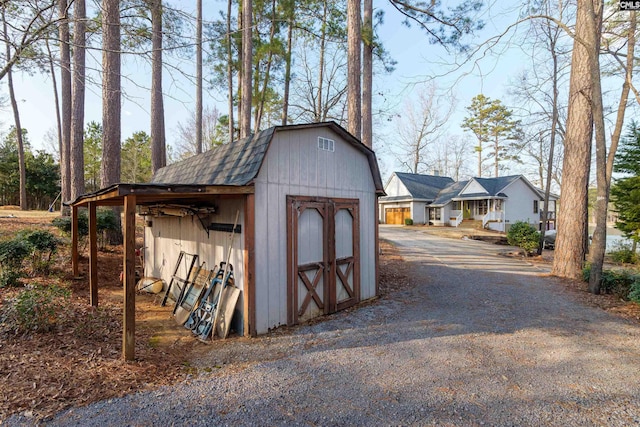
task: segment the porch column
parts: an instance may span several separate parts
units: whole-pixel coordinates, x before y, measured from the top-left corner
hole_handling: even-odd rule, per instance
[[[88,202],[89,219],[89,231],[88,229],[90,250],[89,257],[89,277],[90,299],[90,304],[94,307],[98,307],[98,292],[97,269],[97,230],[96,207],[95,202]]]
[[[79,277],[79,264],[78,241],[78,210],[77,206],[72,206],[71,213],[71,236],[72,242],[71,246],[72,268],[72,274],[74,278]]]
[[[124,237],[123,270],[123,292],[124,296],[123,319],[123,358],[126,360],[134,360],[135,354],[135,219],[136,195],[126,195],[124,198]]]

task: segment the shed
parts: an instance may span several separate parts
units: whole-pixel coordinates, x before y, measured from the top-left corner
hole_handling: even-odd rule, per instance
[[[119,184],[80,197],[72,203],[74,210],[85,205],[94,210],[97,205],[125,204],[125,219],[133,204],[147,214],[144,236],[145,274],[170,280],[171,269],[180,251],[196,254],[210,268],[224,260],[230,244],[228,235],[238,214],[239,224],[231,253],[236,285],[242,292],[232,327],[243,336],[261,334],[281,325],[291,325],[346,308],[378,294],[378,278],[377,197],[384,192],[374,152],[334,122],[273,127],[256,134],[160,169],[149,184]],[[125,254],[131,254],[133,249],[125,247]]]

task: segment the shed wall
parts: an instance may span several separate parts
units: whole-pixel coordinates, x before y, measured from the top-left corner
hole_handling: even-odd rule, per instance
[[[360,204],[360,249],[361,299],[367,299],[375,296],[375,243],[376,199],[374,183],[366,156],[327,128],[276,132],[255,182],[255,205],[256,219],[255,248],[256,333],[264,333],[270,329],[287,323],[287,246],[286,195],[358,199]],[[318,149],[318,136],[335,140],[335,152]]]
[[[231,241],[229,232],[209,231],[209,237],[197,217],[193,216],[184,217],[148,217],[152,222],[152,227],[145,227],[144,234],[144,254],[145,266],[144,275],[161,278],[169,285],[180,251],[198,255],[198,264],[206,263],[203,267],[210,270],[226,259]],[[217,212],[205,219],[204,223],[208,224],[213,222],[233,224],[239,209],[239,223],[242,228],[242,234],[235,234],[230,261],[234,269],[235,285],[243,291],[236,307],[238,314],[234,317],[232,328],[242,334],[242,326],[244,287],[244,261],[243,257],[244,243],[244,236],[243,199],[221,199],[212,197],[211,204],[217,207]]]

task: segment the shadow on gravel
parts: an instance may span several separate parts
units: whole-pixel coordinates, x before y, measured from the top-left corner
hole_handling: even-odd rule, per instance
[[[625,343],[617,339],[621,332],[640,334],[640,328],[627,320],[613,316],[597,308],[587,306],[559,289],[562,285],[554,278],[532,273],[524,275],[519,272],[502,272],[452,267],[408,260],[408,270],[414,272],[409,286],[398,292],[387,295],[374,304],[335,314],[328,320],[301,327],[293,334],[306,335],[316,343],[306,351],[322,351],[327,349],[389,344],[453,336],[512,335],[522,331],[535,331],[551,337],[565,337],[571,340],[594,339],[611,351],[624,351]]]

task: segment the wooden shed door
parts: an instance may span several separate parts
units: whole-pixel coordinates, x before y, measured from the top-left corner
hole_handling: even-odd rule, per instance
[[[359,219],[358,200],[333,199],[287,196],[288,248],[288,323],[293,324],[349,307],[357,303],[360,299],[359,278]]]

